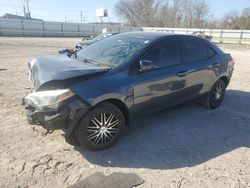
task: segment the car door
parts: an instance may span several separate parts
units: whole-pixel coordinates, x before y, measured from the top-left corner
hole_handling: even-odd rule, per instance
[[[198,39],[187,39],[181,41],[182,45],[183,57],[183,65],[184,63],[183,69],[185,76],[186,80],[186,84],[187,100],[191,100],[196,98],[202,95],[210,90],[213,84],[217,78],[217,70],[219,66],[219,58],[216,53],[205,41]]]
[[[139,64],[139,61],[144,60],[153,62],[155,68],[151,70],[145,72],[141,72],[137,70],[133,77],[134,104],[131,110],[133,111],[134,116],[139,116],[151,113],[180,103],[185,100],[186,76],[181,74],[183,70],[182,57],[181,46],[179,40],[168,40],[159,43],[153,47],[148,51],[138,60],[137,65]],[[138,70],[140,66],[136,66]]]

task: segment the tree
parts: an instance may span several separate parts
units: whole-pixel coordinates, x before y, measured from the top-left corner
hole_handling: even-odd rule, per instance
[[[219,20],[214,19],[212,14],[210,8],[205,0],[119,0],[115,6],[115,11],[118,17],[124,19],[129,25],[137,27],[177,27],[200,28],[216,28],[239,29],[250,29],[250,7],[243,10],[239,11],[232,10],[225,14],[223,18]]]
[[[245,8],[241,13],[238,11],[234,10],[230,11],[227,13],[225,15],[222,22],[222,26],[225,28],[232,29],[250,29],[250,8]]]
[[[226,28],[233,29],[240,29],[240,23],[239,12],[234,10],[233,10],[229,12],[224,16],[223,26]]]
[[[193,5],[191,6],[194,8],[193,11],[193,20],[194,18],[193,23],[194,21],[193,26],[196,27],[201,28],[205,26],[208,22],[209,18],[213,15],[210,14],[210,9],[208,5],[205,0],[195,0],[197,1],[192,1]]]
[[[120,0],[115,6],[115,11],[118,16],[126,20],[129,24],[133,26],[162,27],[202,27],[206,25],[208,18],[210,14],[210,10],[205,0],[172,0],[171,6],[168,0]]]
[[[157,18],[157,13],[159,10],[162,0],[120,0],[115,6],[115,11],[117,15],[118,16],[124,19],[132,26],[148,26],[150,27],[157,26],[158,23]]]
[[[242,21],[244,25],[243,28],[246,29],[250,30],[250,7],[249,7],[247,8],[246,8],[243,10]]]

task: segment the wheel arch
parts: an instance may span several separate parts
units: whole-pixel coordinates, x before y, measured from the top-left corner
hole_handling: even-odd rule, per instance
[[[226,76],[224,75],[220,77],[219,80],[222,80],[226,85],[227,87],[229,83],[229,78]]]
[[[128,108],[124,102],[118,99],[112,98],[108,99],[107,99],[100,102],[95,105],[96,106],[104,102],[108,102],[114,105],[123,113],[125,121],[125,125],[128,126],[130,121],[129,109]]]

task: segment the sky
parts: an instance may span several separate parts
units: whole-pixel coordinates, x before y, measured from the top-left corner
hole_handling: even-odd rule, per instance
[[[117,22],[121,21],[114,13],[114,4],[119,0],[30,0],[29,6],[32,18],[37,18],[49,21],[65,21],[80,22],[81,18],[80,10],[83,12],[83,18],[85,18],[85,22],[93,22],[97,21],[95,14],[95,10],[98,8],[104,8],[108,10],[108,14],[109,18],[104,18],[104,21],[108,21]],[[250,7],[250,0],[207,0],[207,4],[208,3],[212,12],[216,18],[220,18],[227,12],[230,10],[241,10],[246,7]],[[23,15],[23,5],[25,4],[24,0],[0,0],[0,16],[6,13],[16,14],[19,15]]]

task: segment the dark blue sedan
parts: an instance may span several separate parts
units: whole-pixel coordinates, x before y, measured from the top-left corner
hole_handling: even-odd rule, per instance
[[[30,69],[29,78],[33,85],[33,92],[24,98],[28,121],[33,124],[43,125],[47,129],[61,129],[65,130],[66,141],[72,144],[77,144],[92,149],[104,149],[109,147],[117,141],[123,128],[131,123],[134,119],[195,99],[199,99],[204,106],[212,109],[220,106],[223,100],[226,88],[230,81],[234,67],[234,61],[230,55],[225,53],[216,46],[207,40],[193,36],[143,32],[129,32],[115,35],[92,44],[75,53],[71,57],[56,55],[36,58],[28,64]]]

